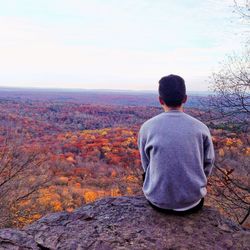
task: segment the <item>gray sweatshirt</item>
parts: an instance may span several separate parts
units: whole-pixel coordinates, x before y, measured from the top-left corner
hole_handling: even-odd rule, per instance
[[[208,127],[200,121],[181,111],[174,110],[172,111],[164,112],[148,120],[141,126],[138,137],[138,145],[141,157],[142,166],[145,173],[145,179],[142,189],[145,196],[149,201],[159,207],[167,209],[177,209],[187,207],[193,204],[206,195],[207,178],[210,174],[214,163],[214,149],[210,133]]]

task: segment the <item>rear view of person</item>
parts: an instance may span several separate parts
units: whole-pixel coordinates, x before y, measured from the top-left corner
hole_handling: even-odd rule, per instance
[[[159,101],[165,111],[148,120],[141,126],[138,137],[138,143],[144,175],[144,181],[142,189],[146,198],[153,207],[161,211],[173,213],[187,213],[196,211],[202,208],[205,196],[207,192],[207,178],[210,174],[214,163],[214,150],[210,132],[208,128],[205,124],[193,117],[187,114],[183,110],[183,105],[187,99],[185,82],[180,76],[174,75],[170,75],[160,79],[159,84]]]

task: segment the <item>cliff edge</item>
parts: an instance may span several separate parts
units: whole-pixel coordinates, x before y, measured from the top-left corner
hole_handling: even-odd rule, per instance
[[[67,212],[63,212],[51,214],[44,217],[32,224],[27,226],[21,230],[13,229],[4,229],[0,230],[0,249],[68,249],[72,250],[79,249],[96,249],[100,250],[109,249],[249,249],[250,243],[250,231],[244,230],[222,217],[218,212],[211,208],[204,207],[203,210],[195,214],[185,216],[167,215],[154,210],[148,203],[143,196],[133,197],[124,196],[126,197],[111,197],[98,200],[90,204],[85,205],[71,213]]]

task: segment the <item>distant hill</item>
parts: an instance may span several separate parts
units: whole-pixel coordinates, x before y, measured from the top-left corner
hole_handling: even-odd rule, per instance
[[[23,88],[14,88],[0,87],[0,99],[16,99],[21,100],[42,101],[73,102],[85,104],[96,104],[115,105],[138,106],[160,106],[158,100],[158,95],[157,91],[114,90],[106,90],[102,89],[98,90],[90,89],[57,89]],[[189,107],[200,107],[200,99],[205,98],[211,93],[207,92],[192,91],[187,93],[189,97],[186,106]]]

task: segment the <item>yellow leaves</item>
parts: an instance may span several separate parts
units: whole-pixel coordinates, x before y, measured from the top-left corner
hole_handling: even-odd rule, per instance
[[[38,199],[38,203],[39,201],[40,205],[45,206],[53,206],[53,202],[56,201],[60,200],[60,196],[56,193],[55,192],[55,187],[52,186],[47,189],[43,189],[39,190],[40,196]]]
[[[127,181],[129,182],[133,182],[137,181],[137,178],[136,177],[132,175],[128,175],[126,178]]]
[[[120,145],[124,147],[126,147],[130,144],[129,143],[126,139],[125,141],[123,141]]]
[[[231,138],[227,138],[225,142],[226,146],[232,146],[234,142]]]
[[[51,201],[51,205],[53,206],[55,212],[56,211],[62,211],[62,206],[60,202],[58,201]]]
[[[41,218],[42,216],[41,214],[37,213],[33,214],[29,214],[28,216],[21,216],[17,214],[17,216],[15,220],[15,223],[14,224],[19,227],[21,227],[25,225],[29,224]]]
[[[111,192],[111,196],[120,196],[121,194],[119,188],[112,188],[110,192]]]
[[[108,135],[107,134],[107,132],[105,131],[103,131],[99,134],[102,136]]]
[[[96,200],[97,198],[97,193],[93,191],[86,191],[85,193],[84,191],[84,196],[86,203],[92,202]]]
[[[134,137],[129,137],[120,144],[123,146],[127,146],[131,144],[132,142],[132,144],[136,144],[136,138]]]
[[[219,156],[224,157],[225,154],[224,149],[220,148],[219,151],[218,155],[219,153]]]
[[[241,147],[243,145],[243,141],[242,143],[241,139],[233,138],[226,138],[225,143],[225,145],[229,147],[232,146],[236,146]]]
[[[107,152],[110,152],[111,151],[111,147],[107,146],[103,146],[102,149]]]
[[[34,214],[32,217],[32,220],[37,220],[41,218],[42,216],[43,215],[36,213],[38,214]]]
[[[239,139],[237,139],[236,142],[237,146],[242,146],[243,144],[241,140]]]
[[[250,147],[247,147],[245,150],[245,152],[246,156],[250,156]]]
[[[132,192],[131,186],[130,188],[128,185],[127,190],[128,195],[133,195],[133,190]]]
[[[131,136],[133,135],[133,131],[129,130],[125,130],[123,129],[122,131],[122,135]]]
[[[70,156],[66,158],[67,161],[73,163],[75,163],[75,161],[73,157],[71,156]]]
[[[71,213],[77,207],[83,205],[84,201],[88,203],[105,196],[119,196],[123,194],[127,194],[132,195],[138,182],[138,178],[134,177],[132,172],[122,172],[127,166],[140,167],[140,158],[136,143],[136,132],[130,129],[120,128],[108,128],[110,129],[93,130],[89,130],[77,132],[71,132],[58,134],[53,143],[58,146],[58,150],[51,151],[51,158],[60,168],[56,169],[55,177],[50,185],[43,189],[39,190],[37,196],[32,200],[21,203],[18,209],[23,224],[27,224],[27,218],[34,221],[39,218],[40,214],[45,214],[45,211],[59,211],[66,210]],[[33,182],[35,177],[32,176],[28,181]],[[114,181],[118,182],[114,187]]]
[[[90,140],[94,141],[96,139],[95,135],[91,134],[93,133],[87,132],[89,130],[85,130],[87,131],[81,132],[80,136],[82,140]]]
[[[28,221],[27,218],[23,217],[18,217],[18,221],[22,223],[26,223]]]

